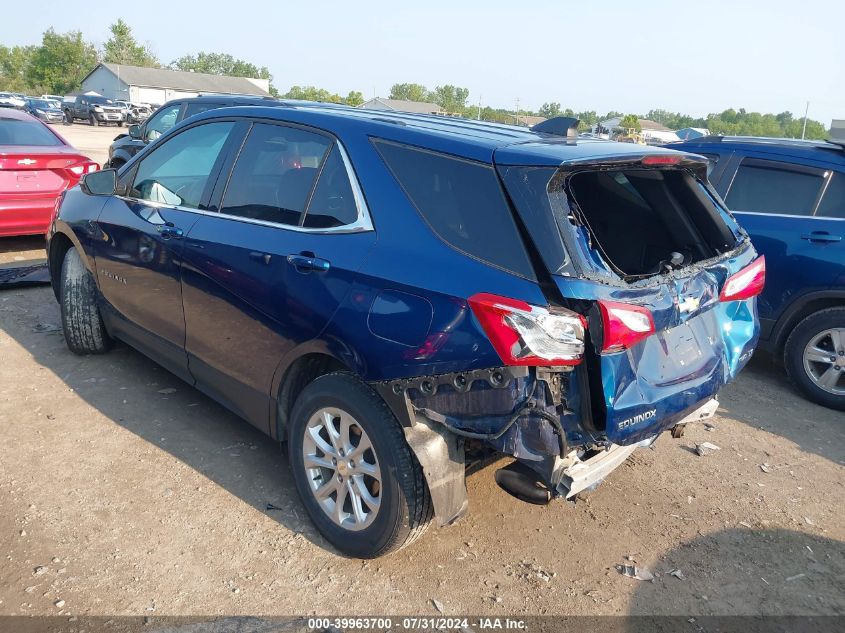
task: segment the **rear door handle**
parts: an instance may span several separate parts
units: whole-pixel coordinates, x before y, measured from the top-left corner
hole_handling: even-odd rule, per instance
[[[802,234],[801,239],[807,240],[813,242],[822,242],[826,243],[839,242],[842,240],[841,236],[833,235],[823,231],[818,231],[807,234]]]
[[[167,223],[162,225],[157,225],[157,230],[160,235],[165,239],[176,238],[182,238],[184,234],[183,229],[176,227],[171,223]]]
[[[318,272],[327,272],[330,268],[330,261],[317,257],[312,254],[292,254],[287,256],[288,263],[294,266],[297,271],[302,273],[307,274],[313,271]]]

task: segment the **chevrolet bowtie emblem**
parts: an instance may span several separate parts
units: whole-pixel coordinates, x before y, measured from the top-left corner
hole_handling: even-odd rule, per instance
[[[36,163],[36,160],[28,158],[17,160],[17,164],[27,166]]]
[[[693,312],[699,307],[700,303],[700,299],[693,297],[686,297],[681,300],[678,305],[680,312]]]

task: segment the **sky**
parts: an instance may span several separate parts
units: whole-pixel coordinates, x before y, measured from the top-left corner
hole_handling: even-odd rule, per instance
[[[198,51],[225,52],[270,69],[276,86],[283,93],[292,85],[315,85],[343,95],[357,89],[366,97],[387,96],[393,83],[415,82],[429,86],[452,84],[470,89],[469,103],[511,108],[536,110],[545,102],[559,102],[563,108],[643,114],[654,107],[697,116],[730,108],[777,113],[788,110],[801,117],[809,100],[809,117],[830,125],[831,118],[845,118],[845,2],[841,0],[675,0],[605,0],[601,2],[526,0],[387,2],[316,0],[307,1],[147,0],[139,3],[99,2],[96,10],[68,10],[67,1],[43,0],[33,4],[6,0],[0,21],[0,43],[7,46],[39,43],[44,30],[52,26],[59,32],[78,30],[98,47],[109,38],[108,25],[121,17],[130,24],[137,39],[150,45],[163,64]]]

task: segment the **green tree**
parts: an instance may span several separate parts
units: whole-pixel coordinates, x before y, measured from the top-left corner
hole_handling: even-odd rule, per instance
[[[358,91],[350,91],[345,99],[345,103],[350,106],[357,107],[364,103],[364,99],[362,93]]]
[[[26,78],[26,70],[37,47],[33,46],[15,46],[10,48],[0,44],[0,90],[18,92],[26,91],[29,87]]]
[[[633,130],[637,132],[641,131],[641,126],[639,120],[637,116],[633,114],[626,115],[620,120],[619,127],[625,130]]]
[[[561,104],[556,102],[551,102],[549,103],[545,103],[540,107],[539,111],[539,115],[546,118],[550,118],[560,116],[561,112]]]
[[[467,100],[469,96],[469,90],[465,88],[459,87],[452,85],[445,85],[443,86],[437,86],[431,95],[435,103],[448,113],[460,113],[465,109]]]
[[[131,27],[120,18],[110,28],[112,36],[103,46],[103,62],[146,67],[158,67],[159,63],[155,55],[147,46],[139,44],[132,34]]]
[[[431,100],[431,95],[428,89],[424,85],[413,83],[403,83],[401,84],[394,84],[391,88],[389,99],[416,101],[421,102]]]
[[[172,62],[170,67],[178,70],[220,75],[267,79],[272,80],[272,76],[266,66],[259,67],[252,63],[236,58],[229,54],[223,53],[213,53],[200,52],[195,55],[186,55]]]
[[[283,95],[283,98],[290,99],[321,102],[340,103],[345,103],[345,100],[339,95],[324,89],[313,86],[307,86],[303,87],[294,85],[287,93]]]
[[[73,31],[60,35],[50,28],[43,35],[41,45],[34,50],[30,62],[26,65],[25,78],[28,86],[41,88],[51,93],[62,94],[69,92],[78,87],[82,80],[97,64],[97,55],[95,47],[84,40],[81,31]]]

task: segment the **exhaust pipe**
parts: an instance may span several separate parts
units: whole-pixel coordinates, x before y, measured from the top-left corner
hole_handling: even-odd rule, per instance
[[[505,467],[497,470],[495,474],[495,481],[504,491],[522,501],[537,505],[546,505],[552,500],[552,494],[548,487],[540,480],[538,474],[517,460]]]

